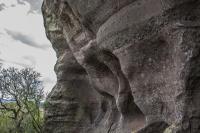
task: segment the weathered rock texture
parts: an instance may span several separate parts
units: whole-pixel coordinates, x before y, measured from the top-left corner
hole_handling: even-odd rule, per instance
[[[200,45],[200,0],[44,0],[43,7],[44,22],[47,36],[51,42],[57,54],[58,59],[55,67],[55,71],[58,79],[57,83],[48,97],[45,113],[45,133],[153,133],[200,133]]]

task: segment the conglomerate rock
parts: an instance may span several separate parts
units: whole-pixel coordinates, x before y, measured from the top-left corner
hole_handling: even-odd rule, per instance
[[[55,67],[55,71],[57,75],[57,83],[48,97],[45,112],[45,121],[44,132],[47,133],[200,133],[200,30],[200,0],[45,0],[42,7],[47,37],[51,42],[57,54],[58,59]]]

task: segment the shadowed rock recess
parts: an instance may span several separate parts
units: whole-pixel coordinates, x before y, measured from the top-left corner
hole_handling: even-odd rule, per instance
[[[42,8],[44,19],[46,34],[57,54],[57,62],[55,66],[55,71],[57,75],[57,83],[51,92],[48,96],[45,106],[45,121],[44,132],[47,133],[200,133],[200,26],[200,0],[44,0]]]

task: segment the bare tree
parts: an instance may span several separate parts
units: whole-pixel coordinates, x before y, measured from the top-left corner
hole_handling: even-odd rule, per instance
[[[21,70],[11,67],[11,68],[4,69],[6,68],[0,68],[0,111],[1,109],[2,113],[6,113],[9,114],[9,118],[13,119],[15,123],[16,132],[21,133],[25,132],[23,130],[22,123],[25,117],[25,116],[29,115],[31,119],[32,124],[34,128],[37,133],[41,133],[42,128],[41,127],[41,117],[40,108],[41,102],[44,96],[42,83],[40,79],[40,74],[32,69],[28,68],[22,69]],[[10,99],[14,102],[14,106],[11,104],[5,103],[4,100],[7,100]]]

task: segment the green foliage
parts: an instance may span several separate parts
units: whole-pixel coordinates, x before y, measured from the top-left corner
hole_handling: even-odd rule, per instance
[[[14,122],[9,118],[8,119],[8,115],[6,114],[0,114],[0,129],[1,133],[10,133],[10,129],[11,130],[15,128],[14,126]]]
[[[18,133],[16,128],[15,125],[15,120],[9,118],[12,113],[11,113],[7,111],[1,111],[0,114],[0,133]],[[23,130],[23,133],[37,133],[37,132],[34,127],[32,117],[30,114],[26,114],[24,117],[23,121],[22,122],[21,126]],[[40,108],[39,113],[39,117],[38,117],[37,111],[32,111],[35,113],[34,116],[36,119],[39,125],[42,126],[43,124],[43,110],[44,109]],[[29,102],[29,107],[33,110],[36,108],[33,106],[35,106],[33,102]],[[7,102],[8,106],[12,106],[13,107],[17,105],[14,103],[8,103]]]
[[[0,127],[0,133],[41,133],[42,131],[43,117],[43,109],[41,109],[41,100],[42,102],[44,96],[43,89],[43,85],[41,80],[40,79],[40,73],[37,72],[32,69],[28,68],[22,69],[20,70],[12,67],[7,69],[3,68],[0,67],[0,120],[1,118]]]

